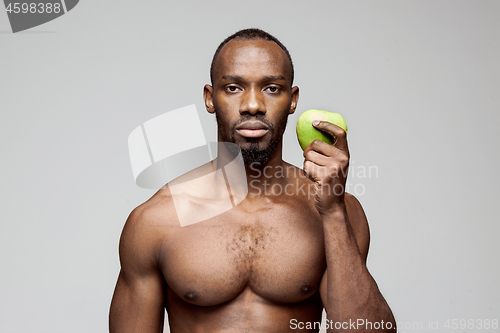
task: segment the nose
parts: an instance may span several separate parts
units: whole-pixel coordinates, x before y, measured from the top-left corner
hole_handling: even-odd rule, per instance
[[[266,109],[261,92],[257,89],[252,88],[246,91],[243,96],[243,100],[240,107],[240,114],[257,115],[263,115],[266,113]]]

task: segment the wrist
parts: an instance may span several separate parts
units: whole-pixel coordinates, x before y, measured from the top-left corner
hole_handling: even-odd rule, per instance
[[[342,202],[335,203],[330,207],[326,210],[320,211],[320,215],[323,221],[340,220],[345,220],[346,214],[347,214],[345,202],[341,201]]]

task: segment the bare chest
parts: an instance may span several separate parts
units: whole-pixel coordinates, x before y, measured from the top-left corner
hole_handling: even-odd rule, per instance
[[[254,293],[269,301],[288,303],[296,303],[308,298],[316,292],[325,267],[324,248],[322,226],[316,215],[305,210],[299,210],[286,206],[278,206],[268,210],[253,212],[235,210],[227,212],[213,219],[175,230],[165,246],[161,257],[163,274],[168,285],[178,296],[188,302],[199,305],[217,305],[234,299],[246,288],[250,288]]]

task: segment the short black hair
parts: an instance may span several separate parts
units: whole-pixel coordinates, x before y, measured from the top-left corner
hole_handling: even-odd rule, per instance
[[[266,32],[260,29],[254,28],[250,28],[241,30],[226,38],[217,48],[213,57],[210,69],[210,78],[213,86],[213,75],[214,65],[217,58],[221,50],[226,44],[232,40],[258,40],[260,39],[274,42],[284,51],[288,58],[290,63],[291,75],[291,83],[293,83],[294,77],[294,69],[292,59],[287,49],[278,39]]]

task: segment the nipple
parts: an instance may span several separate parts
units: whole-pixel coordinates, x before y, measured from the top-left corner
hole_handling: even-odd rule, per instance
[[[306,294],[310,293],[312,289],[313,288],[309,285],[307,284],[300,287],[300,289],[301,293]]]
[[[184,294],[184,298],[189,301],[196,301],[199,297],[198,293],[194,291],[189,291]]]

